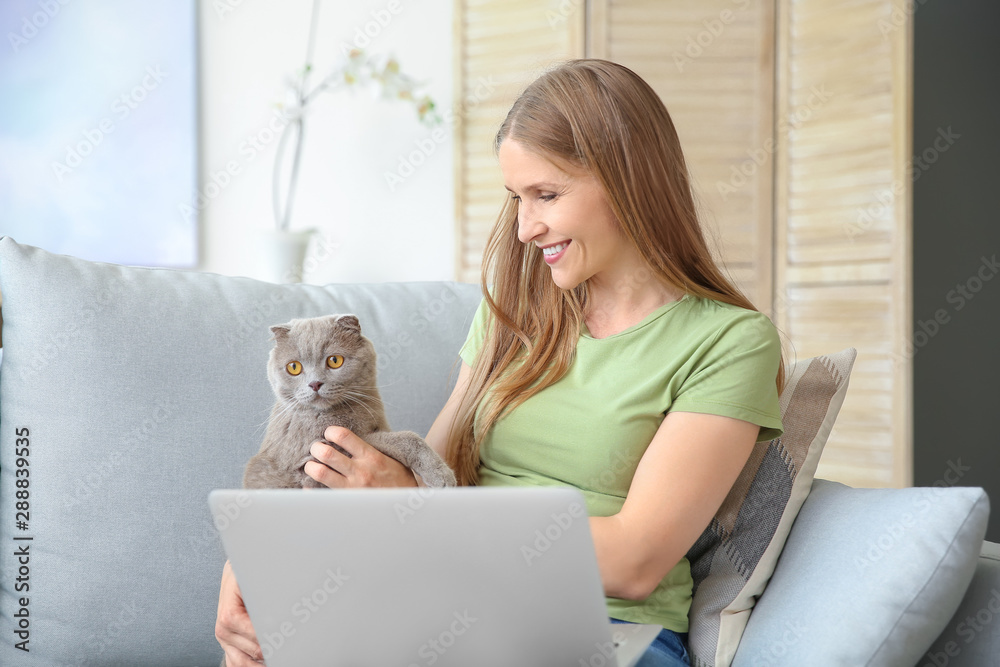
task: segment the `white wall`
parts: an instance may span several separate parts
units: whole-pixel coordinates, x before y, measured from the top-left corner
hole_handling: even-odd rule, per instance
[[[454,278],[453,128],[443,124],[434,142],[431,129],[419,123],[411,104],[376,100],[363,90],[341,90],[318,98],[307,118],[306,138],[291,228],[320,230],[312,245],[306,283],[450,279]],[[200,0],[201,111],[201,193],[211,195],[201,213],[202,270],[232,275],[260,276],[254,252],[256,230],[273,228],[271,183],[277,139],[271,131],[276,105],[287,98],[287,80],[302,68],[305,57],[312,0]],[[427,90],[443,110],[452,105],[452,6],[450,0],[355,0],[349,3],[326,0],[321,4],[313,82],[322,77],[358,37],[370,39],[366,52],[397,56],[403,71],[428,83]],[[421,164],[393,189],[386,183],[385,172],[398,173],[401,160]],[[239,171],[230,177],[226,167],[235,167]],[[249,139],[256,136],[259,152]]]

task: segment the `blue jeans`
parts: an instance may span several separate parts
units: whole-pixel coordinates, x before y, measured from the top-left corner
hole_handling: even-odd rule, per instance
[[[674,632],[668,629],[663,629],[650,646],[636,665],[636,667],[690,667],[690,660],[685,643],[688,635]],[[628,623],[617,619],[609,619],[614,623]]]

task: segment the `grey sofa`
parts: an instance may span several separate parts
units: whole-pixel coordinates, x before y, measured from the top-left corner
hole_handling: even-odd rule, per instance
[[[0,664],[33,667],[72,665],[187,666],[218,665],[221,654],[213,635],[219,578],[224,557],[205,502],[209,490],[239,485],[244,462],[257,450],[272,400],[264,369],[270,344],[268,326],[296,318],[335,312],[355,312],[379,353],[380,383],[393,428],[425,432],[448,394],[457,368],[457,354],[480,296],[476,285],[427,283],[314,286],[282,285],[189,272],[119,267],[50,254],[0,239],[0,287],[3,321],[0,373]],[[1000,550],[982,540],[989,505],[982,489],[950,488],[887,490],[854,489],[817,479],[784,544],[773,575],[749,617],[733,665],[886,665],[1000,665]],[[720,664],[712,655],[702,655],[701,664]]]

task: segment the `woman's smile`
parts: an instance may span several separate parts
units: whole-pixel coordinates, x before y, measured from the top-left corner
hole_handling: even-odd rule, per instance
[[[547,246],[540,246],[544,256],[544,260],[547,264],[552,265],[556,263],[565,253],[571,242],[572,241],[565,241],[563,242]]]

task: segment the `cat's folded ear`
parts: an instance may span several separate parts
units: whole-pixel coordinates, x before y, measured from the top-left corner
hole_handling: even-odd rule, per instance
[[[288,324],[281,324],[269,327],[272,334],[272,340],[281,340],[288,337],[292,325]]]
[[[354,315],[341,315],[337,320],[337,325],[343,328],[359,335],[361,334],[361,327],[358,318]]]

